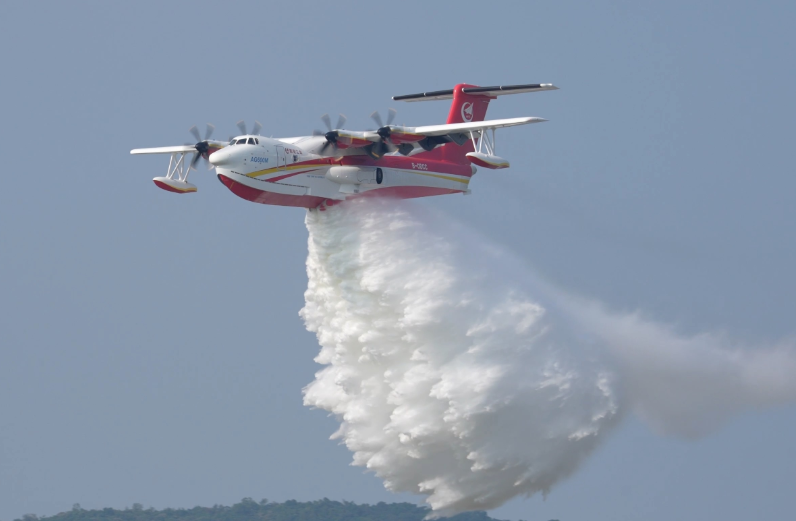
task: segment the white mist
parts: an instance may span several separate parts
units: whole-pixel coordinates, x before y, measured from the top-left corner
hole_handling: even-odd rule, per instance
[[[315,361],[325,366],[305,389],[305,405],[330,411],[342,422],[336,435],[353,453],[353,463],[373,471],[390,491],[423,494],[436,516],[496,508],[514,496],[548,492],[557,482],[571,474],[604,438],[626,410],[633,410],[663,433],[691,436],[702,434],[735,412],[796,399],[796,359],[788,346],[766,351],[724,350],[721,337],[682,338],[665,327],[634,316],[611,315],[596,304],[572,298],[545,285],[499,249],[473,237],[441,215],[427,213],[408,201],[362,200],[307,214],[309,245],[307,302],[301,313],[308,329],[316,333],[322,348]]]

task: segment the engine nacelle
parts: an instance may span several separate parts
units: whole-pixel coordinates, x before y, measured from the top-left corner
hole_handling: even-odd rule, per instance
[[[325,177],[330,180],[340,184],[381,184],[383,180],[383,172],[381,168],[373,167],[341,166],[333,166],[326,172]]]

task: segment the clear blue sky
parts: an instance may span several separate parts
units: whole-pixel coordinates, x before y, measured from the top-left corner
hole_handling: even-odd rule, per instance
[[[469,196],[424,200],[514,251],[554,283],[620,310],[639,310],[686,333],[721,330],[742,342],[765,343],[796,335],[795,173],[796,69],[793,64],[795,5],[791,2],[519,2],[281,3],[181,2],[8,3],[0,20],[3,178],[0,205],[0,520],[9,521],[26,513],[50,515],[80,503],[86,508],[228,504],[247,496],[274,500],[323,498],[371,502],[416,499],[390,495],[373,476],[349,466],[350,454],[327,437],[337,428],[334,420],[302,406],[301,388],[313,379],[318,344],[296,315],[303,303],[307,233],[302,210],[254,205],[234,197],[209,173],[192,174],[199,194],[181,197],[158,190],[150,178],[166,173],[163,157],[130,157],[130,148],[186,143],[189,125],[214,122],[219,139],[234,133],[237,119],[262,121],[264,135],[291,136],[310,133],[324,112],[347,114],[350,128],[370,127],[369,113],[395,106],[400,124],[443,122],[449,106],[444,102],[397,104],[390,96],[446,88],[463,81],[484,85],[553,82],[562,90],[498,99],[489,108],[489,117],[542,116],[551,122],[501,132],[498,152],[512,162],[511,170],[478,173]],[[555,489],[547,499],[515,500],[491,514],[504,519],[667,520],[789,518],[796,479],[796,408],[792,406],[739,416],[721,430],[696,442],[660,437],[632,416],[575,476]]]

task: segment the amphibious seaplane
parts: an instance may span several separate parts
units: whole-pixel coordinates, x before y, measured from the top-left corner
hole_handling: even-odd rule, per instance
[[[392,100],[411,102],[438,100],[453,100],[446,124],[413,127],[392,125],[396,112],[391,108],[386,124],[376,111],[371,116],[379,126],[377,130],[355,131],[344,129],[346,118],[341,114],[334,129],[328,115],[322,116],[327,132],[316,131],[310,136],[273,139],[261,136],[259,122],[249,134],[243,122],[237,122],[242,134],[226,142],[210,140],[214,126],[209,125],[203,140],[195,126],[189,129],[198,142],[194,145],[136,149],[130,154],[169,154],[171,158],[166,176],[153,178],[157,187],[179,194],[196,192],[197,188],[188,182],[188,175],[202,158],[208,161],[222,183],[236,195],[257,203],[323,210],[327,207],[352,198],[368,196],[389,196],[397,198],[410,198],[470,192],[468,186],[478,167],[500,169],[509,167],[509,162],[495,154],[495,129],[547,121],[538,117],[484,120],[489,103],[498,96],[558,89],[553,84],[534,84],[482,87],[461,83],[452,89],[397,96]]]

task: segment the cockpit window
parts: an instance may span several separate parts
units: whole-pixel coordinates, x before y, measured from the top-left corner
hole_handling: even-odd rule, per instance
[[[259,144],[259,140],[258,138],[254,138],[256,144]]]
[[[248,144],[254,145],[255,144],[254,139],[255,138],[248,138]]]

